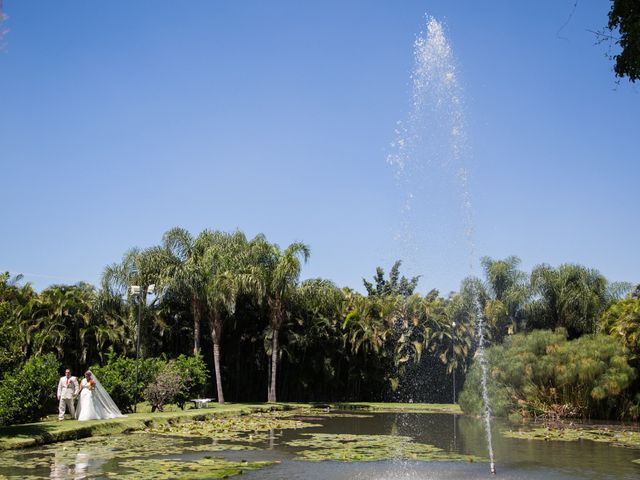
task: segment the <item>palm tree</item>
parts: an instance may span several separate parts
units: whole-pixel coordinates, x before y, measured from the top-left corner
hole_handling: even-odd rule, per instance
[[[266,264],[264,264],[263,277],[269,310],[269,318],[271,334],[271,362],[269,374],[268,402],[276,402],[277,368],[279,352],[279,334],[287,312],[288,304],[297,287],[301,271],[302,261],[307,262],[311,251],[308,246],[300,242],[291,243],[283,252],[276,244],[269,247],[264,240],[260,247],[267,246],[269,254],[266,258]]]
[[[211,232],[205,230],[196,239],[184,228],[175,227],[165,233],[163,237],[163,244],[173,257],[174,261],[168,263],[164,276],[167,287],[178,292],[184,292],[189,299],[190,309],[193,321],[193,355],[198,355],[201,350],[201,334],[200,329],[202,318],[205,313],[207,290],[207,267],[204,261],[204,255],[212,240]]]
[[[50,352],[55,352],[58,358],[68,365],[76,370],[90,361],[95,350],[95,342],[92,336],[95,318],[93,314],[96,298],[95,288],[88,284],[80,283],[76,285],[54,285],[46,289],[38,296],[34,296],[20,311],[21,323],[20,323],[26,349],[25,356],[38,355]]]
[[[6,272],[0,274],[0,371],[5,372],[11,370],[25,358],[25,343],[24,329],[27,325],[22,323],[24,318],[21,313],[23,309],[36,295],[29,283],[21,285],[22,275],[12,276]]]
[[[397,375],[398,366],[403,369],[403,365],[408,359],[398,355],[389,348],[389,341],[395,338],[396,326],[402,322],[400,295],[372,296],[367,297],[357,294],[348,298],[349,310],[342,325],[345,348],[347,344],[355,360],[350,367],[350,375],[355,381],[355,390],[358,395],[362,382],[373,395],[373,382],[381,381],[395,392],[399,385],[399,379]]]
[[[203,262],[206,267],[206,294],[209,324],[213,347],[214,368],[216,379],[216,386],[219,403],[224,403],[224,397],[220,364],[222,332],[225,320],[234,315],[239,296],[246,293],[256,293],[259,298],[262,294],[259,269],[253,264],[255,240],[249,243],[242,232],[238,231],[232,234],[217,232],[211,233],[211,241],[205,252]]]
[[[92,313],[93,319],[91,327],[91,334],[95,343],[95,347],[98,359],[102,362],[104,353],[109,349],[125,354],[130,353],[135,351],[135,344],[132,338],[131,332],[134,332],[134,326],[130,321],[126,304],[122,297],[110,294],[107,290],[101,289],[97,292]]]
[[[133,299],[129,289],[133,285],[140,286],[140,294],[137,299],[138,308],[142,309],[141,339],[143,340],[141,347],[143,357],[151,353],[154,339],[153,327],[148,320],[153,320],[152,316],[147,320],[148,312],[160,301],[161,295],[155,296],[149,305],[147,299],[149,285],[156,285],[160,295],[166,287],[166,273],[169,267],[175,260],[170,251],[164,247],[155,246],[142,250],[134,248],[126,252],[121,262],[112,264],[106,267],[102,275],[102,285],[107,294],[127,299],[130,321],[133,325],[136,312]]]
[[[598,316],[607,306],[609,299],[606,278],[596,270],[573,264],[565,264],[555,268],[545,265],[541,265],[533,269],[531,276],[531,282],[535,298],[528,306],[528,314],[534,326],[541,328],[553,328],[562,327],[566,328],[572,338],[585,333],[594,333]]]
[[[286,355],[287,362],[286,366],[298,380],[294,385],[287,385],[286,392],[294,391],[297,398],[303,399],[303,395],[316,400],[329,400],[332,391],[340,391],[339,374],[345,358],[343,345],[340,334],[340,327],[344,318],[343,311],[345,298],[342,290],[329,280],[318,278],[304,280],[296,291],[293,311],[286,325],[286,338],[281,337],[279,342],[282,354],[280,373],[285,366],[282,361]]]
[[[530,290],[527,275],[518,269],[521,262],[517,256],[510,256],[502,260],[495,260],[489,257],[483,257],[481,261],[485,274],[487,289],[491,297],[485,306],[485,316],[497,332],[497,340],[501,339],[505,333],[513,334],[524,327],[524,308],[530,296]]]

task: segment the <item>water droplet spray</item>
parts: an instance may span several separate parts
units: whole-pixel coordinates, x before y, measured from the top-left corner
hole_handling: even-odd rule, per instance
[[[398,122],[395,132],[396,137],[391,146],[393,151],[387,158],[387,162],[394,167],[396,178],[405,191],[402,212],[403,216],[409,214],[418,198],[415,190],[420,187],[415,178],[437,160],[455,176],[459,189],[464,222],[465,237],[468,244],[470,272],[474,272],[475,244],[471,196],[468,187],[468,175],[463,161],[467,151],[466,131],[463,92],[459,81],[452,49],[445,35],[443,25],[432,17],[427,16],[427,32],[419,34],[414,43],[414,66],[411,77],[412,85],[412,108],[406,122]],[[491,429],[491,411],[487,388],[488,368],[485,351],[485,322],[478,293],[474,286],[473,291],[478,349],[477,355],[481,371],[481,383],[483,402],[483,420],[487,441],[491,474],[496,474]],[[405,241],[414,237],[408,230],[404,235]],[[405,216],[405,230],[408,223]]]

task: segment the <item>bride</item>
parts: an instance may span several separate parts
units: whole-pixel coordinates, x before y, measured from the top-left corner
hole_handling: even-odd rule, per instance
[[[79,400],[76,409],[76,418],[80,421],[100,419],[107,419],[123,417],[120,411],[109,395],[89,369],[85,374],[85,377],[80,384]]]

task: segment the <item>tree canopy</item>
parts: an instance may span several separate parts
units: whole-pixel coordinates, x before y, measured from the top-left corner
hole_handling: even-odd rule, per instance
[[[637,0],[611,0],[611,8],[608,15],[608,29],[612,32],[617,32],[619,37],[615,38],[615,42],[620,48],[620,53],[614,55],[615,64],[614,69],[616,76],[622,78],[627,77],[632,83],[640,78],[640,2]]]

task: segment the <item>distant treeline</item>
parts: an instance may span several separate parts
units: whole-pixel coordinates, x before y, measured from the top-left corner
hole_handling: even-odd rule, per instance
[[[79,373],[87,366],[106,363],[107,355],[135,357],[137,318],[141,317],[141,355],[145,358],[201,354],[210,372],[209,393],[233,401],[332,401],[353,400],[452,401],[454,377],[459,392],[475,353],[477,315],[486,319],[488,345],[502,344],[507,338],[537,329],[558,330],[566,341],[597,333],[612,336],[634,370],[640,348],[640,301],[631,284],[610,283],[600,272],[575,264],[536,266],[530,274],[519,270],[519,258],[483,259],[484,278],[464,278],[459,291],[443,297],[436,289],[424,295],[415,292],[420,279],[401,276],[399,260],[387,273],[379,266],[371,280],[364,280],[366,295],[324,279],[300,280],[301,269],[311,253],[308,246],[298,242],[282,248],[259,235],[249,240],[242,232],[203,231],[195,237],[181,227],[167,231],[157,246],[127,251],[121,262],[105,267],[100,288],[88,284],[54,285],[39,293],[16,277],[0,275],[0,372],[12,372],[30,358],[53,352],[59,361]],[[638,390],[635,380],[630,379],[624,395]]]

